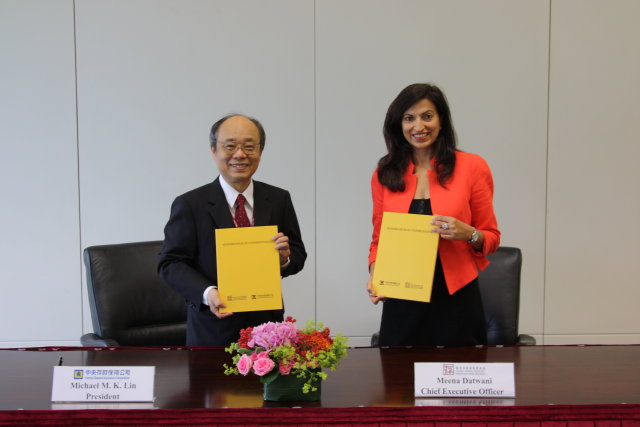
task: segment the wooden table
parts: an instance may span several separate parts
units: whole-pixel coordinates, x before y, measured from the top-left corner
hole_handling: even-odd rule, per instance
[[[535,405],[564,404],[575,405],[598,404],[640,404],[640,346],[516,346],[512,347],[448,348],[351,348],[347,357],[322,385],[322,398],[320,402],[299,402],[294,406],[327,407],[451,405]],[[53,367],[62,355],[65,365],[101,366],[122,365],[156,365],[155,408],[252,408],[268,406],[293,406],[289,403],[263,402],[262,386],[255,374],[246,377],[223,375],[222,363],[230,363],[230,356],[221,349],[152,349],[45,351],[0,350],[0,409],[52,409],[50,398]],[[416,399],[413,395],[413,362],[515,362],[516,399]]]

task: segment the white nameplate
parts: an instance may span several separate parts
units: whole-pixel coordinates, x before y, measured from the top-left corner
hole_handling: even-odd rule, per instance
[[[52,402],[146,402],[153,401],[155,366],[54,366],[52,393]]]
[[[515,397],[514,363],[414,363],[414,384],[416,397],[459,397],[494,398]]]

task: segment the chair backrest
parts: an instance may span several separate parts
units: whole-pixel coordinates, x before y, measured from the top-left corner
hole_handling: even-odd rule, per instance
[[[479,273],[478,279],[487,325],[487,345],[503,345],[516,344],[518,340],[518,329],[520,286],[522,255],[520,249],[512,247],[499,247],[496,252],[488,256],[490,264],[487,268]]]
[[[186,345],[186,305],[184,300],[164,283],[157,275],[157,257],[162,245],[162,241],[150,241],[120,244],[93,246],[84,249],[84,259],[87,275],[87,284],[94,332],[102,338],[112,339],[122,346]]]

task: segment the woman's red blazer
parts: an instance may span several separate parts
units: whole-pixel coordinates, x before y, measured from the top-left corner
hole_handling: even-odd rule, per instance
[[[477,277],[479,269],[483,269],[490,263],[484,255],[492,253],[499,247],[500,235],[493,207],[493,178],[489,167],[485,160],[478,155],[462,152],[457,152],[454,172],[450,180],[445,183],[446,188],[438,184],[437,175],[433,169],[428,171],[431,204],[434,215],[452,216],[474,227],[483,233],[484,239],[482,251],[475,251],[468,242],[460,240],[455,241],[440,239],[438,251],[449,293],[452,294]],[[376,260],[377,251],[382,215],[384,211],[407,213],[416,190],[417,179],[413,172],[415,167],[411,161],[404,175],[405,187],[404,192],[393,192],[379,182],[377,170],[373,173],[371,181],[373,204],[373,231],[369,257],[369,265]]]

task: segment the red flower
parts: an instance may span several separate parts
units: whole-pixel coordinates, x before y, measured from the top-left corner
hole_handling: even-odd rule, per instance
[[[243,348],[248,349],[248,343],[251,338],[251,335],[253,328],[251,327],[247,328],[240,331],[240,337],[238,341],[239,348]]]
[[[330,349],[333,343],[333,339],[329,336],[330,332],[328,328],[325,328],[322,332],[315,330],[308,334],[300,333],[297,348],[299,354],[303,354],[310,351],[312,354],[316,354],[321,351],[326,351]]]

